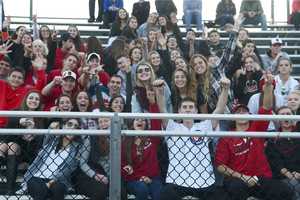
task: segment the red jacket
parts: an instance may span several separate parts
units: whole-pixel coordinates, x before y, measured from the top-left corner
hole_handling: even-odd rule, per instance
[[[233,170],[248,176],[258,176],[270,178],[272,177],[272,173],[268,161],[264,152],[265,150],[265,140],[261,138],[237,138],[221,138],[218,143],[217,146],[215,158],[215,162],[216,166],[225,165]],[[253,121],[247,131],[254,131],[258,132],[267,131],[269,121]],[[267,111],[260,107],[259,114],[271,114],[272,112],[271,110]]]
[[[141,176],[146,176],[150,178],[160,176],[160,170],[159,163],[157,155],[157,150],[160,143],[160,138],[158,137],[148,137],[148,143],[144,148],[143,152],[142,159],[139,158],[137,154],[137,145],[133,144],[131,148],[131,155],[132,163],[131,165],[133,169],[133,174],[129,175],[123,169],[124,166],[128,165],[127,161],[126,160],[126,151],[124,146],[123,144],[122,153],[122,164],[121,162],[122,170],[122,175],[126,182],[127,181],[133,181],[140,180]],[[159,120],[151,120],[151,130],[161,130],[161,121]],[[154,105],[150,105],[149,111],[152,112],[159,112],[158,106],[156,104]]]

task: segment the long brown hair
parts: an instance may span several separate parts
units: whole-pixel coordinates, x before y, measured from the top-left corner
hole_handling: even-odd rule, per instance
[[[208,64],[206,57],[200,54],[194,54],[191,58],[190,60],[191,72],[195,74],[196,80],[202,88],[204,99],[207,101],[210,94],[210,86],[211,74],[211,70]],[[194,64],[195,66],[194,60],[197,58],[199,58],[203,60],[206,66],[206,71],[203,73],[205,74],[196,74],[195,70],[194,69]]]

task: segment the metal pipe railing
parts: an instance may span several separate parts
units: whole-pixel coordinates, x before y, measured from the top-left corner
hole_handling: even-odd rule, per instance
[[[30,117],[53,118],[98,118],[103,117],[111,119],[111,130],[75,130],[43,129],[0,129],[0,135],[10,134],[14,135],[27,134],[58,134],[89,135],[110,135],[110,160],[111,164],[110,171],[111,180],[110,178],[109,200],[119,200],[121,195],[121,135],[131,136],[144,135],[161,136],[177,136],[182,137],[186,136],[211,137],[280,137],[299,138],[300,134],[296,132],[246,132],[234,131],[236,132],[215,131],[187,132],[189,133],[174,131],[149,131],[121,130],[122,119],[133,119],[137,118],[154,119],[195,119],[208,120],[206,119],[215,120],[271,120],[275,121],[282,120],[291,120],[300,121],[300,116],[294,115],[242,115],[220,114],[179,114],[157,113],[123,113],[79,112],[51,112],[33,111],[35,112],[27,111],[0,111],[0,117]]]

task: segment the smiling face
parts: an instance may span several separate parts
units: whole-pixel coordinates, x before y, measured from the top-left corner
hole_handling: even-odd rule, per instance
[[[77,34],[78,36],[78,31],[76,27],[70,26],[69,26],[67,31],[70,35],[72,38],[76,38]]]
[[[89,99],[88,95],[85,91],[81,91],[80,94],[79,92],[76,98],[76,103],[79,111],[82,112],[86,112],[89,106]]]
[[[98,125],[100,129],[100,130],[104,130],[109,129],[110,125],[111,122],[109,118],[99,118],[98,121]]]
[[[24,82],[24,76],[21,72],[17,71],[12,71],[14,72],[11,72],[7,79],[9,84],[12,88],[17,88],[23,84]]]
[[[182,57],[178,57],[175,61],[175,68],[177,69],[181,69],[187,72],[188,71],[186,62],[185,61]]]
[[[17,28],[19,29],[16,31],[16,36],[17,34],[18,38],[22,38],[23,36],[26,31],[26,27],[25,26],[21,26]]]
[[[180,89],[186,87],[187,83],[187,79],[186,74],[182,71],[176,71],[174,75],[174,83],[176,87]]]
[[[220,41],[220,37],[219,33],[215,32],[214,32],[210,34],[209,37],[209,41],[213,44],[218,44]]]
[[[24,45],[31,45],[32,43],[32,39],[30,35],[30,34],[25,33],[22,38],[21,43]]]
[[[161,63],[161,61],[159,53],[155,52],[151,54],[150,57],[150,62],[152,66],[156,67],[160,65]]]
[[[298,109],[300,105],[300,94],[296,93],[298,94],[292,92],[292,93],[288,95],[287,100],[287,105],[292,111],[296,112]]]
[[[137,72],[137,79],[142,82],[149,81],[151,78],[151,68],[147,65],[139,65],[136,72]]]
[[[45,26],[43,26],[40,28],[41,38],[44,39],[48,39],[50,36],[50,31],[49,27]]]
[[[146,120],[144,119],[135,119],[133,123],[133,126],[134,130],[145,130],[146,126]]]
[[[207,70],[207,65],[205,61],[204,62],[203,58],[199,57],[195,57],[193,61],[193,65],[192,65],[194,70],[197,75],[203,75]]]
[[[114,112],[118,112],[118,113],[123,111],[124,109],[124,103],[125,105],[123,98],[121,97],[117,97],[113,99],[111,103],[111,110]]]
[[[254,67],[253,66],[254,62],[253,58],[249,57],[248,56],[245,60],[245,61],[244,65],[247,72],[251,72],[254,71]]]
[[[134,48],[131,53],[131,57],[130,55],[131,60],[135,63],[138,63],[142,58],[142,53],[141,49],[137,48]]]
[[[177,50],[172,50],[170,53],[170,57],[171,61],[175,61],[176,59],[177,58],[181,56],[179,51]]]
[[[47,56],[44,54],[46,54],[45,49],[45,45],[41,42],[43,41],[38,40],[40,41],[34,41],[32,45],[32,50],[34,55],[38,55],[39,54]]]
[[[178,44],[177,45],[177,41],[176,38],[172,37],[169,37],[167,41],[167,47],[170,49],[176,49]]]
[[[166,26],[167,25],[167,21],[165,17],[161,16],[158,18],[158,22],[160,26]]]
[[[39,108],[41,102],[40,95],[38,93],[34,92],[30,93],[27,97],[26,102],[26,106],[27,106],[29,110],[33,111],[37,109],[38,108]]]
[[[63,111],[67,112],[72,110],[72,103],[70,98],[66,96],[63,96],[59,98],[58,103],[58,110],[63,112]]]
[[[279,121],[280,127],[282,130],[283,131],[288,130],[292,130],[296,123],[297,122],[295,122],[291,120],[287,120],[285,121]],[[293,113],[291,109],[289,108],[284,108],[286,107],[280,109],[279,107],[279,111],[276,113],[279,115],[293,115]]]
[[[126,19],[128,15],[126,10],[122,9],[119,9],[118,14],[120,19]]]

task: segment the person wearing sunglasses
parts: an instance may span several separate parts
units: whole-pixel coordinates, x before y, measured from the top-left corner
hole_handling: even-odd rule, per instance
[[[147,94],[152,91],[153,91],[155,87],[160,86],[165,86],[164,89],[165,101],[165,105],[169,113],[173,113],[172,112],[171,91],[166,82],[162,79],[157,79],[156,81],[156,77],[154,71],[152,67],[149,63],[145,62],[140,62],[137,67],[136,69],[136,73],[135,77],[136,81],[136,86],[134,90],[134,95],[132,96],[131,107],[132,112],[138,113],[139,112],[148,112],[149,110],[149,102],[147,98]]]
[[[81,145],[80,137],[76,137],[72,135],[46,135],[44,138],[42,147],[37,156],[29,167],[24,176],[24,181],[22,184],[22,189],[17,193],[28,191],[29,195],[35,200],[45,200],[49,198],[54,200],[63,200],[64,196],[71,187],[70,180],[72,172],[78,167],[78,156]],[[54,129],[59,129],[60,127],[66,131],[80,128],[80,122],[76,119],[70,118],[63,122],[52,122],[49,128]]]

